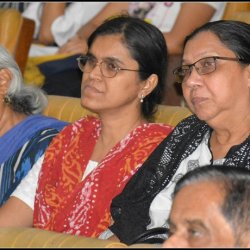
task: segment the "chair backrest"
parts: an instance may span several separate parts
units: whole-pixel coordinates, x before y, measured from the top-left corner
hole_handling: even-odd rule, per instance
[[[245,22],[249,24],[250,24],[250,2],[239,2],[241,3],[235,2],[228,2],[226,5],[226,7],[222,19],[227,20],[236,20]]]
[[[70,122],[74,122],[87,115],[97,115],[86,109],[82,107],[80,103],[80,98],[76,98],[72,97],[64,96],[48,95],[48,104],[45,110],[44,110],[43,114],[49,116],[65,121]],[[158,109],[153,118],[153,122],[164,123],[173,126],[175,126],[183,119],[191,115],[192,114],[188,108],[177,106],[159,105]]]
[[[24,72],[28,56],[29,51],[33,38],[35,23],[33,20],[23,17],[19,11],[15,9],[0,9],[0,44],[6,48],[13,56],[17,62],[19,66],[22,73]]]

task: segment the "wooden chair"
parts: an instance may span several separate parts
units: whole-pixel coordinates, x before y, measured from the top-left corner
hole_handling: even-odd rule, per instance
[[[35,27],[35,23],[33,20],[23,17],[19,11],[15,9],[0,9],[0,44],[6,48],[12,54],[19,66],[22,73],[24,72],[28,56],[29,51],[33,38],[34,31]]]
[[[236,20],[245,22],[249,24],[250,24],[250,2],[239,2],[241,3],[235,2],[228,2],[226,5],[226,6],[223,17],[224,20]]]

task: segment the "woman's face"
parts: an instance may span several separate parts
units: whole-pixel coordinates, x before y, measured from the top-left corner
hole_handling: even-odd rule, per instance
[[[132,109],[140,112],[140,91],[143,85],[139,77],[139,73],[135,71],[120,70],[114,77],[110,78],[103,76],[100,67],[100,62],[107,62],[118,67],[127,69],[138,70],[140,65],[132,58],[128,50],[122,42],[121,36],[116,34],[117,35],[106,35],[97,37],[88,52],[95,61],[96,59],[98,63],[90,73],[83,73],[83,77],[81,89],[81,101],[83,106],[98,113],[118,111],[125,110],[129,112]]]
[[[192,66],[192,71],[189,77],[182,83],[183,93],[186,101],[191,110],[202,120],[204,120],[209,124],[211,124],[229,121],[234,116],[240,115],[247,110],[250,110],[250,80],[249,67],[240,65],[238,61],[220,60],[215,60],[216,69],[212,72],[207,74],[201,75],[197,73],[196,69]],[[228,49],[212,32],[207,31],[199,33],[186,44],[184,52],[182,65],[186,65],[194,63],[199,60],[206,57],[214,56],[236,58],[234,52]]]

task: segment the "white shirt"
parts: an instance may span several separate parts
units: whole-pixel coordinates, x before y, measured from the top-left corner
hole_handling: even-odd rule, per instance
[[[144,19],[153,24],[157,27],[163,32],[167,32],[171,31],[175,23],[177,17],[179,13],[182,3],[186,2],[131,2],[129,5],[129,12],[132,16],[134,12],[136,16],[140,15],[140,17],[145,15]],[[215,9],[215,12],[210,21],[216,21],[221,19],[223,15],[226,4],[226,2],[195,2],[197,3],[201,3],[209,5]],[[140,12],[141,14],[137,13]]]
[[[103,7],[108,3],[106,2],[72,2],[66,9],[64,14],[56,18],[52,24],[51,29],[54,39],[56,43],[59,47],[68,41],[68,39],[75,35],[78,30],[98,13],[100,12]],[[40,30],[42,9],[43,9],[43,2],[31,2],[26,10],[22,14],[23,16],[31,19],[35,21],[35,27],[34,38],[36,39]],[[58,47],[52,46],[39,46],[36,44],[32,44],[30,51],[29,56],[36,56],[52,54],[56,53]]]
[[[211,152],[208,145],[209,137],[209,131],[204,137],[201,143],[197,148],[192,154],[182,161],[180,165],[169,184],[159,193],[157,195],[152,202],[150,206],[149,213],[151,219],[151,223],[147,227],[147,229],[158,227],[163,227],[167,225],[167,220],[169,216],[172,203],[172,196],[176,182],[184,175],[188,172],[198,167],[207,165],[211,164],[212,156]],[[225,159],[221,159],[213,162],[222,165]]]

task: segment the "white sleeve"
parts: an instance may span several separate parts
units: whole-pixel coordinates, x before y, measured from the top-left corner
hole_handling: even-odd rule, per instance
[[[32,168],[17,187],[13,193],[10,195],[16,197],[23,201],[26,204],[33,210],[34,210],[34,204],[36,191],[38,182],[38,178],[41,168],[44,157],[44,155],[42,155],[37,161]]]
[[[41,2],[32,2],[31,4],[30,2],[28,6],[22,14],[22,16],[26,17],[27,18],[31,19],[35,21],[35,29],[34,34],[33,36],[35,40],[38,36],[39,30],[40,30],[41,20],[41,16],[43,7],[43,3]]]
[[[98,13],[100,12],[103,7],[108,3],[106,2],[73,2],[67,7],[64,15],[62,15],[55,19],[53,23],[52,22],[51,30],[55,41],[58,46],[61,46],[67,42],[71,37],[75,35],[77,31],[81,28],[81,26],[85,24],[90,20]]]
[[[106,229],[103,233],[100,234],[98,238],[100,239],[104,239],[104,240],[109,238],[110,237],[114,235],[112,231],[110,229]]]

